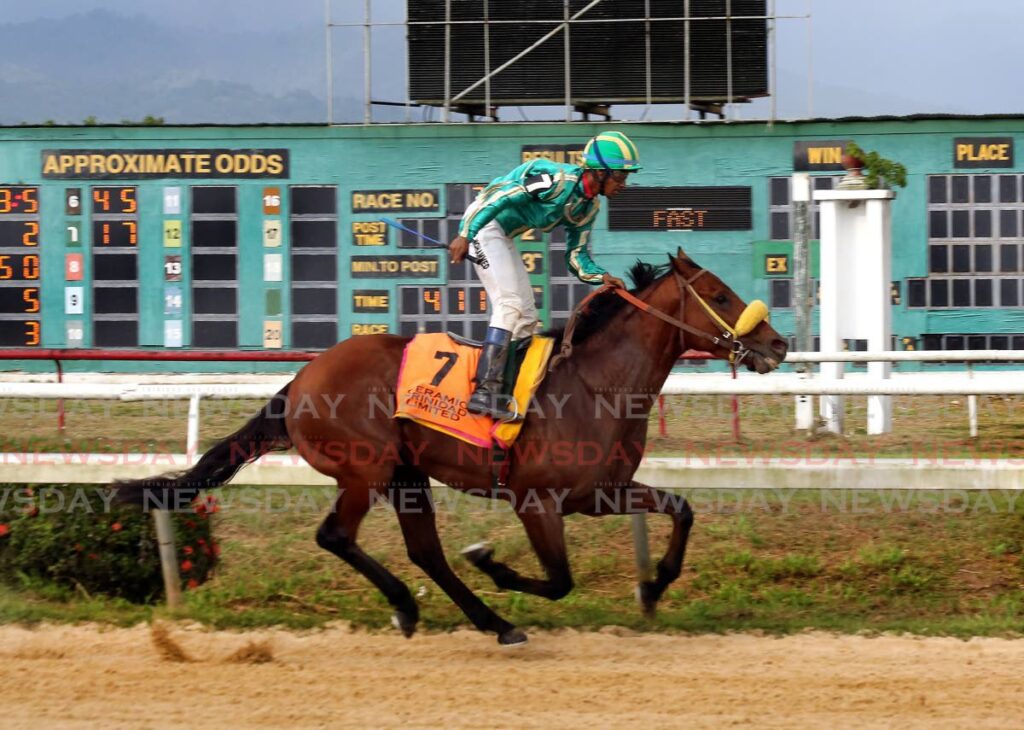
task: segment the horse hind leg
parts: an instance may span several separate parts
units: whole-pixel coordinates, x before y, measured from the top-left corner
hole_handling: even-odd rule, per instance
[[[355,486],[347,479],[344,486],[339,478],[339,485],[342,489],[333,511],[324,519],[316,534],[316,542],[322,548],[338,556],[371,581],[383,594],[394,609],[393,623],[408,638],[414,634],[419,616],[418,607],[411,593],[405,584],[359,547],[356,540],[359,526],[371,506],[371,489],[366,485]]]
[[[428,478],[417,470],[410,467],[397,467],[391,486],[392,497],[411,561],[425,572],[452,600],[479,630],[494,632],[502,646],[512,646],[524,644],[527,640],[526,634],[499,616],[473,593],[452,570],[446,559],[437,531],[434,508]]]

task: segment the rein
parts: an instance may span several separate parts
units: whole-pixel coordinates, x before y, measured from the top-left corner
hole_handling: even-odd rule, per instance
[[[752,301],[740,315],[735,326],[728,325],[692,287],[693,282],[707,270],[702,269],[685,281],[678,272],[672,272],[680,290],[680,317],[684,310],[686,292],[692,295],[708,315],[722,330],[721,335],[715,336],[694,327],[656,308],[623,289],[606,283],[583,299],[573,313],[564,331],[559,354],[552,359],[548,369],[550,371],[573,353],[572,337],[580,314],[586,311],[592,299],[610,290],[635,307],[675,327],[680,330],[680,346],[684,348],[684,332],[707,340],[730,351],[729,360],[734,366],[739,364],[750,352],[739,339],[767,317],[767,307],[759,300]]]

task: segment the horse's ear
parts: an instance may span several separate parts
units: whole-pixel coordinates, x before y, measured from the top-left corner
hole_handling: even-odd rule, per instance
[[[689,257],[680,246],[677,249],[677,254],[673,257],[670,253],[669,255],[670,261],[674,269],[679,273],[686,276],[688,273],[687,266],[696,268],[700,268]]]

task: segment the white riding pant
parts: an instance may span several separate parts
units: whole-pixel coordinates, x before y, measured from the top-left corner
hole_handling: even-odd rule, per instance
[[[487,293],[490,312],[489,326],[511,331],[514,340],[524,339],[533,335],[538,326],[538,315],[534,301],[534,295],[525,266],[513,240],[507,236],[497,221],[492,221],[480,230],[470,251],[475,257],[483,253],[490,265],[485,269],[474,263],[475,270]]]

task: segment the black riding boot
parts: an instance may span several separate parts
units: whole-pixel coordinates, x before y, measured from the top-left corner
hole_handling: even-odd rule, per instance
[[[475,389],[470,398],[467,408],[472,413],[489,415],[497,419],[504,419],[510,415],[506,407],[507,396],[504,396],[504,374],[512,332],[494,327],[488,327],[479,361],[475,379]]]

